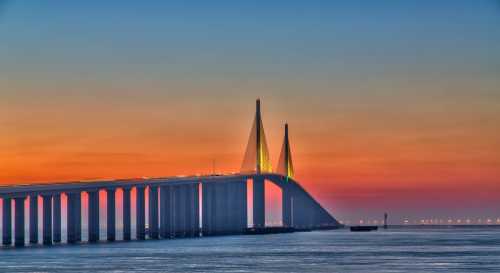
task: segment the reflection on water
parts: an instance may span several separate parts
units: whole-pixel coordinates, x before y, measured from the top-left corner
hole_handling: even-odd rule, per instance
[[[0,272],[141,272],[205,272],[209,271],[226,272],[408,272],[500,272],[500,229],[490,228],[480,229],[402,229],[364,233],[351,233],[346,230],[310,232],[286,234],[251,236],[235,236],[151,241],[139,242],[105,243],[92,245],[44,247],[30,247],[22,249],[0,249]]]

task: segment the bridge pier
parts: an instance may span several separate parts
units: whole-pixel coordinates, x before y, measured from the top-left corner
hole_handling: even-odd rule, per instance
[[[123,240],[131,240],[131,188],[123,188]]]
[[[265,227],[265,181],[263,176],[258,175],[253,178],[253,226],[257,228],[261,228]]]
[[[106,188],[107,198],[107,240],[110,241],[115,241],[116,237],[116,212],[115,193],[115,189],[113,188],[108,188],[107,190]]]
[[[220,207],[219,208],[220,214],[219,221],[220,219],[219,225],[221,234],[230,234],[231,232],[231,228],[230,217],[232,208],[230,206],[229,208],[230,193],[230,189],[229,182],[224,182],[219,185],[220,192],[219,196],[220,204],[219,202]]]
[[[99,240],[99,192],[100,191],[97,190],[93,191],[88,191],[88,241],[91,242],[98,242]]]
[[[235,186],[236,186],[235,182],[226,182],[226,189],[227,195],[226,193],[227,198],[226,205],[227,203],[226,210],[226,232],[230,234],[234,234],[237,233],[238,228],[237,227],[237,219],[238,209],[236,205],[236,195]]]
[[[184,221],[184,224],[182,228],[182,232],[184,237],[188,237],[190,232],[190,215],[189,206],[190,208],[189,199],[189,195],[190,189],[189,185],[182,185],[182,193],[181,197],[182,209],[182,217]]]
[[[68,243],[76,243],[81,241],[81,192],[70,192],[66,193],[67,197],[67,239]]]
[[[226,234],[229,232],[228,225],[228,218],[229,213],[228,202],[228,186],[227,182],[224,182],[216,184],[216,226],[217,234]]]
[[[217,229],[217,184],[215,183],[211,183],[209,189],[210,193],[209,198],[210,196],[210,207],[211,209],[209,221],[210,221],[210,234],[212,235],[216,235],[218,230]]]
[[[202,183],[202,235],[205,236],[211,235],[212,231],[212,219],[213,217],[212,212],[213,214],[212,201],[213,197],[212,196],[212,188],[211,190],[212,185],[209,183]]]
[[[53,195],[53,242],[56,243],[60,243],[61,241],[61,195],[62,194],[58,193]]]
[[[175,229],[174,228],[175,237],[184,237],[185,229],[185,202],[183,199],[184,195],[185,196],[184,192],[184,188],[182,185],[178,185],[173,187],[174,193],[175,206],[174,207],[174,219],[175,219],[174,223]]]
[[[285,184],[282,188],[282,225],[285,227],[291,227],[292,225],[292,206],[291,201],[292,203],[292,197],[291,190],[289,185]]]
[[[190,219],[189,210],[189,185],[183,185],[181,186],[182,190],[181,199],[180,201],[182,205],[181,213],[183,221],[183,225],[181,225],[181,232],[183,237],[185,237],[189,236],[189,223]]]
[[[139,240],[145,240],[145,188],[142,186],[137,186],[136,189],[136,238]]]
[[[227,208],[224,212],[225,214],[225,223],[226,227],[224,232],[232,234],[240,234],[244,232],[247,226],[247,199],[246,180],[240,180],[236,181],[226,182],[225,189],[227,193],[226,196],[227,196],[226,200],[223,205]]]
[[[160,186],[160,201],[161,205],[160,210],[160,232],[162,238],[171,238],[172,234],[172,186]]]
[[[213,185],[212,183],[212,234],[216,235],[221,233],[221,218],[222,210],[221,212],[222,207],[222,203],[220,199],[221,190],[219,185],[218,183],[214,183]]]
[[[239,198],[238,198],[239,220],[239,226],[240,232],[244,232],[248,225],[248,221],[247,200],[247,180],[245,179],[238,184],[238,192]]]
[[[149,186],[149,237],[153,239],[159,239],[158,220],[158,186],[154,185],[150,185],[152,186]]]
[[[34,194],[31,194],[29,198],[29,230],[30,238],[29,240],[30,244],[37,244],[38,242],[38,195]]]
[[[15,246],[24,246],[25,242],[24,225],[24,214],[25,216],[24,207],[24,202],[26,197],[16,197],[15,199],[14,197],[15,203]]]
[[[12,218],[12,211],[11,198],[7,197],[3,197],[3,206],[2,223],[3,221],[2,228],[3,226],[2,233],[2,244],[6,246],[10,246],[12,243],[12,222],[11,224]]]
[[[199,211],[199,183],[196,183],[191,185],[192,202],[193,206],[191,214],[193,226],[192,231],[192,236],[197,237],[199,237],[200,233],[200,229],[199,216],[200,218]]]
[[[52,195],[42,195],[43,201],[43,244],[46,245],[51,245],[52,243]]]
[[[208,234],[208,227],[207,220],[208,222],[207,211],[207,200],[208,196],[207,191],[207,184],[205,183],[201,183],[201,190],[202,194],[201,205],[201,235],[204,236]]]
[[[194,209],[194,199],[192,195],[192,186],[190,184],[183,186],[184,188],[184,206],[185,210],[184,213],[185,223],[184,232],[186,237],[192,237],[194,232],[193,221],[194,221],[192,213]]]

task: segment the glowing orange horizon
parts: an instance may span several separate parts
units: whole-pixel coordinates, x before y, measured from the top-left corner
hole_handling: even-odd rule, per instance
[[[201,116],[192,117],[182,116],[161,122],[165,115],[159,109],[152,111],[160,117],[152,117],[148,114],[135,115],[131,113],[99,119],[93,113],[88,117],[78,114],[68,117],[61,116],[67,109],[39,115],[40,120],[12,116],[12,121],[24,124],[19,130],[0,135],[0,176],[0,184],[118,178],[127,178],[206,174],[212,173],[214,160],[216,172],[239,172],[248,135],[249,123],[253,111],[251,103],[246,109],[230,117],[222,115],[220,111],[208,112]],[[413,200],[408,206],[413,207],[421,195],[431,195],[436,192],[442,192],[441,201],[466,200],[468,195],[489,196],[484,200],[500,200],[500,193],[497,186],[500,175],[500,160],[494,150],[500,150],[491,133],[473,131],[453,133],[454,137],[439,136],[439,130],[432,131],[432,139],[423,131],[408,130],[405,124],[394,123],[391,135],[371,124],[364,127],[362,122],[354,116],[352,122],[357,124],[357,128],[351,128],[352,134],[347,134],[348,129],[343,121],[337,121],[338,130],[324,129],[318,120],[313,122],[304,117],[293,115],[297,120],[290,126],[290,138],[293,154],[296,179],[332,211],[341,212],[347,207],[355,207],[359,204],[369,206],[378,199],[356,197],[360,195],[406,200]],[[279,113],[264,112],[264,117],[272,164],[277,164],[282,138],[282,119]],[[357,134],[362,129],[367,133]],[[215,118],[206,119],[209,114]],[[398,196],[392,193],[399,190]],[[451,128],[442,128],[447,132]]]

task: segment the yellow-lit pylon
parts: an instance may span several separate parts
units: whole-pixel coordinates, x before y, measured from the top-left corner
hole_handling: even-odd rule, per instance
[[[284,175],[285,176],[291,178],[294,176],[294,171],[293,167],[291,151],[290,146],[288,134],[288,124],[285,124],[285,132],[284,139],[279,159],[278,163],[277,172]]]
[[[269,153],[263,126],[260,109],[260,102],[259,98],[256,102],[256,112],[255,117],[251,131],[244,158],[243,163],[241,168],[241,172],[250,172],[261,173],[272,172],[272,166],[270,160]]]

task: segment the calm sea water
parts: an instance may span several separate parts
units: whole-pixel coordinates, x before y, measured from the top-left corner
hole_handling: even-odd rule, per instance
[[[0,272],[211,272],[359,272],[500,272],[500,229],[496,228],[452,229],[397,229],[365,233],[352,233],[347,230],[304,232],[300,233],[268,235],[212,237],[207,238],[92,244],[74,246],[36,247],[29,247],[22,249],[0,249]]]

